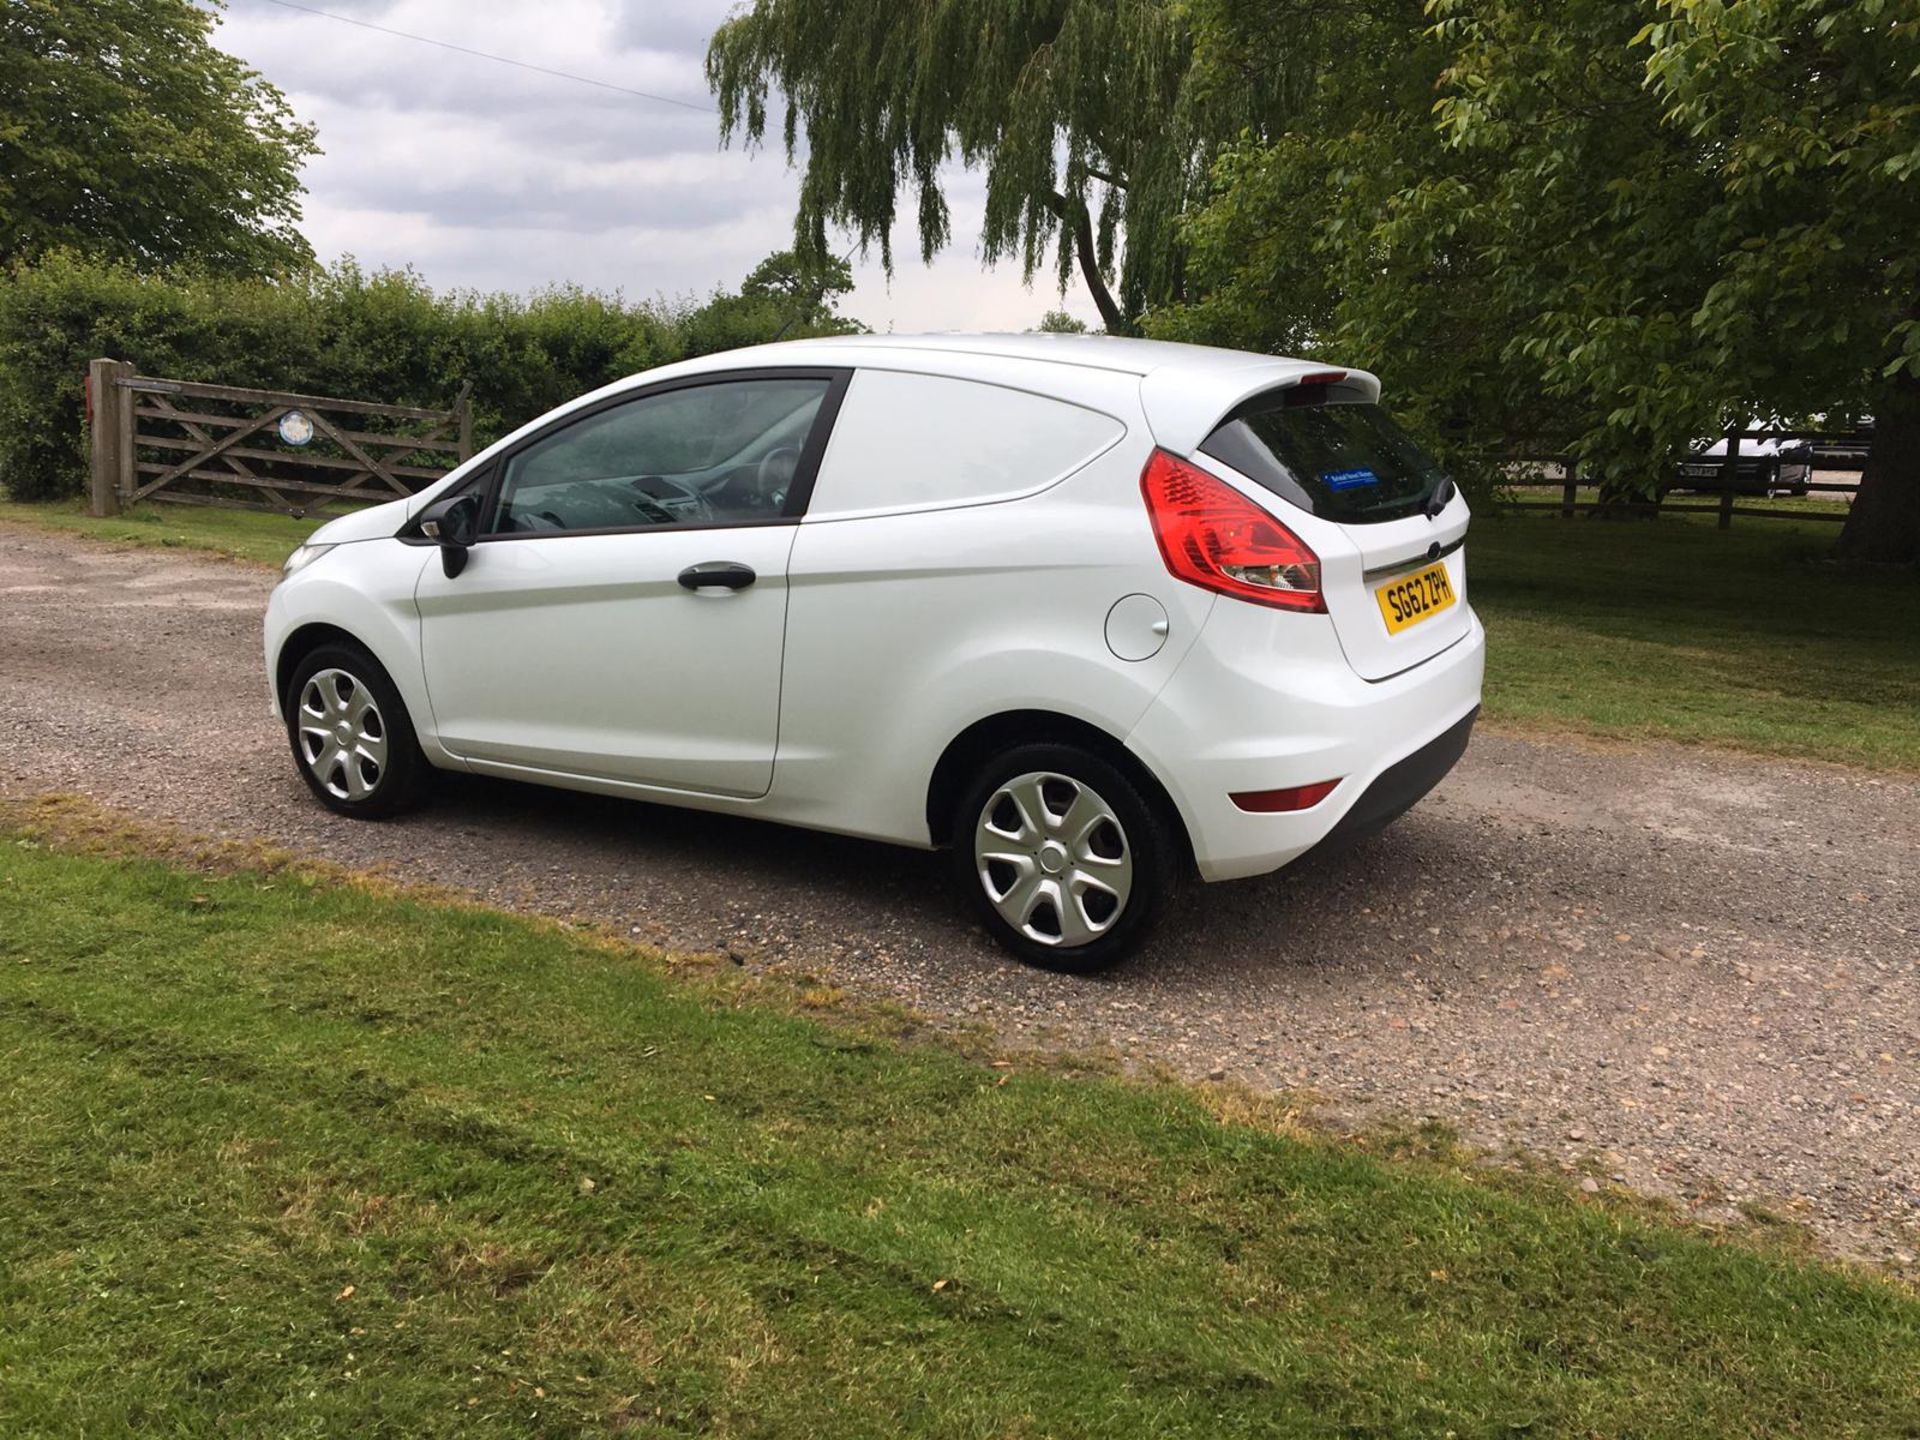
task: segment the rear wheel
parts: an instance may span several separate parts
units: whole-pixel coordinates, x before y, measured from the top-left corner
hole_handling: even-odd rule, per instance
[[[375,658],[356,645],[334,644],[318,647],[296,667],[284,704],[291,746],[301,775],[318,798],[337,813],[372,820],[389,816],[415,805],[423,793],[429,770],[397,688]]]
[[[983,765],[957,809],[952,837],[955,877],[994,939],[1027,963],[1058,971],[1091,974],[1128,957],[1150,935],[1178,884],[1180,852],[1172,826],[1133,781],[1108,761],[1076,746],[1032,743],[1012,750]]]

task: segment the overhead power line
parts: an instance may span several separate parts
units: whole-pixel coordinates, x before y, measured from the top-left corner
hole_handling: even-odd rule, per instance
[[[293,0],[265,0],[282,8],[328,19],[356,27],[533,72],[705,114],[718,114],[713,107],[640,90],[585,76],[538,65],[447,41],[395,29],[369,21],[297,3]]]

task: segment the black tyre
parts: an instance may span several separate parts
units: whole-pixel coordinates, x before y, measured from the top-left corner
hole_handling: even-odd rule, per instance
[[[955,879],[995,941],[1029,964],[1067,973],[1093,973],[1123,961],[1149,937],[1180,884],[1184,852],[1173,824],[1124,772],[1102,757],[1068,744],[1041,743],[1019,746],[982,766],[956,808],[951,839]]]
[[[415,805],[423,796],[430,771],[399,693],[384,668],[360,646],[342,643],[324,645],[306,656],[295,670],[283,702],[291,748],[299,772],[321,802],[340,814],[362,819],[385,819]]]

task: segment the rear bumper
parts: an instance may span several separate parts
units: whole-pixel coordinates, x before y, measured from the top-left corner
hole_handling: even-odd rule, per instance
[[[1479,709],[1477,705],[1466,716],[1431,741],[1381,772],[1313,850],[1317,854],[1332,852],[1380,831],[1416,804],[1448,774],[1466,750]]]
[[[1463,638],[1422,664],[1378,682],[1355,675],[1325,617],[1286,617],[1277,629],[1271,614],[1221,603],[1175,675],[1126,740],[1129,747],[1165,785],[1184,822],[1201,877],[1211,882],[1272,872],[1324,843],[1344,844],[1388,823],[1436,785],[1463,753],[1481,700],[1486,635],[1476,616]],[[1333,781],[1340,783],[1320,804],[1296,813],[1258,814],[1238,809],[1231,794]]]

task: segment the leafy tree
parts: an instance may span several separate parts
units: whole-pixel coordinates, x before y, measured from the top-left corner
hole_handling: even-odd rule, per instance
[[[1839,546],[1843,555],[1877,560],[1920,561],[1920,3],[1895,0],[1663,0],[1662,17],[1633,38],[1645,50],[1647,82],[1666,108],[1666,123],[1687,136],[1714,182],[1713,204],[1696,222],[1709,227],[1715,253],[1710,282],[1687,318],[1696,344],[1764,412],[1873,412],[1874,446]]]
[[[749,273],[736,294],[718,291],[703,304],[684,310],[678,323],[685,355],[693,356],[776,340],[862,332],[865,326],[836,312],[837,299],[854,288],[848,262],[830,255],[805,260],[788,250],[768,256]]]
[[[1916,280],[1920,155],[1920,19],[1909,0],[1573,0],[1370,0],[1341,62],[1325,71],[1298,126],[1231,146],[1215,167],[1215,195],[1188,220],[1193,302],[1149,318],[1154,332],[1326,353],[1380,369],[1431,439],[1490,460],[1510,441],[1566,442],[1612,493],[1646,493],[1661,482],[1677,449],[1736,423],[1877,414],[1876,447],[1840,548],[1851,555],[1910,560],[1920,551],[1920,326]]]
[[[1046,311],[1035,329],[1040,333],[1084,334],[1088,329],[1086,324],[1066,311],[1058,309]]]
[[[1789,420],[1877,411],[1876,445],[1840,550],[1865,559],[1920,559],[1920,261],[1912,241],[1920,226],[1920,11],[1908,0],[1659,0],[1651,25],[1639,0],[1570,0],[1543,26],[1537,3],[1434,0],[1439,34],[1451,52],[1440,119],[1454,150],[1480,164],[1484,180],[1448,211],[1485,234],[1493,307],[1512,329],[1507,352],[1538,368],[1545,388],[1600,412],[1581,443],[1615,485],[1650,487],[1675,450],[1700,434],[1766,417]]]
[[[1364,365],[1381,376],[1393,409],[1466,481],[1490,476],[1509,441],[1565,434],[1570,420],[1530,375],[1501,358],[1510,331],[1485,296],[1487,271],[1470,218],[1457,214],[1453,196],[1474,179],[1431,118],[1435,86],[1448,60],[1419,0],[1360,0],[1342,13],[1337,58],[1330,51],[1288,124],[1267,136],[1247,132],[1221,151],[1212,170],[1212,193],[1185,216],[1188,300],[1147,312],[1144,328],[1154,336]],[[1271,17],[1256,6],[1202,8],[1196,22],[1204,61],[1258,54],[1275,44]]]
[[[981,246],[987,263],[1017,256],[1028,279],[1043,265],[1050,245],[1063,288],[1076,266],[1108,329],[1126,330],[1144,306],[1180,295],[1182,262],[1177,223],[1218,141],[1285,109],[1301,61],[1291,48],[1273,52],[1256,64],[1195,66],[1189,5],[1179,0],[1044,0],[1016,6],[1001,0],[756,0],[713,35],[706,69],[721,106],[723,140],[741,132],[751,144],[764,139],[774,91],[786,97],[782,133],[789,160],[807,150],[795,240],[802,255],[824,255],[829,224],[851,228],[864,246],[877,242],[889,268],[899,192],[911,192],[923,259],[950,240],[948,207],[938,172],[953,157],[985,171],[986,201]],[[1324,11],[1324,0],[1273,0],[1270,9],[1289,17]]]
[[[791,249],[770,254],[750,272],[741,285],[739,295],[749,298],[772,298],[791,309],[795,325],[812,326],[838,322],[834,309],[838,297],[850,293],[855,286],[848,260],[830,256],[804,263]]]
[[[220,272],[271,273],[312,258],[297,228],[300,165],[315,149],[313,129],[296,121],[279,91],[209,41],[216,16],[190,0],[7,0],[0,8],[0,263],[31,259],[61,247],[150,268],[190,260]]]
[[[1703,224],[1717,201],[1713,168],[1686,133],[1668,122],[1630,41],[1648,10],[1645,0],[1570,0],[1543,24],[1539,0],[1495,0],[1483,13],[1432,0],[1442,58],[1436,114],[1445,146],[1438,165],[1395,199],[1418,241],[1453,252],[1475,274],[1474,297],[1498,337],[1497,358],[1518,380],[1566,403],[1572,452],[1608,495],[1648,494],[1663,481],[1673,455],[1734,417],[1751,418],[1750,401],[1693,332],[1688,319],[1711,281],[1719,247]]]

